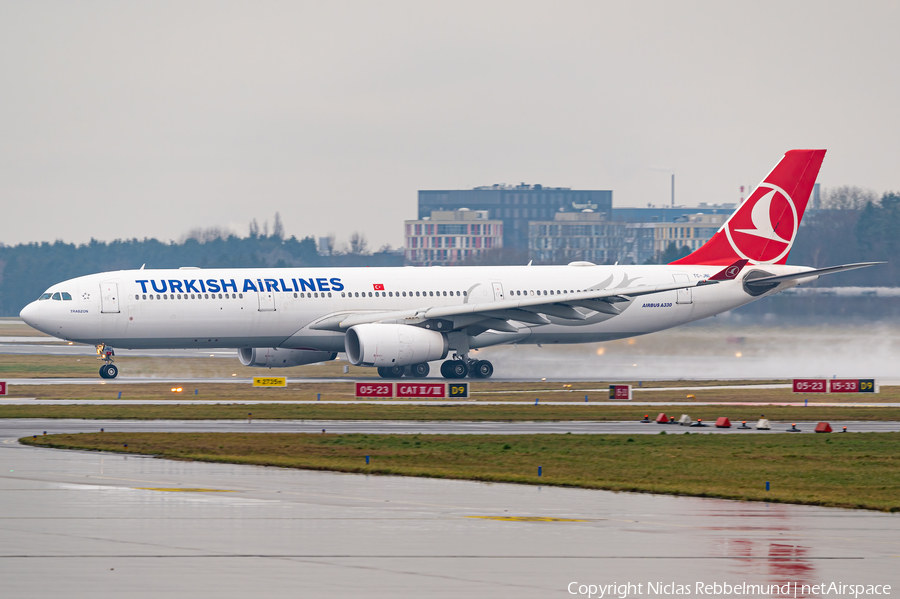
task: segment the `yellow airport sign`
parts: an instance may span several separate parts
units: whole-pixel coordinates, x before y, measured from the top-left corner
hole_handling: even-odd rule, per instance
[[[253,377],[253,387],[286,387],[286,377]]]

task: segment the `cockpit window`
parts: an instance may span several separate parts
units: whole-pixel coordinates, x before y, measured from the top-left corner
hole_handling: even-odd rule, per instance
[[[48,300],[51,298],[51,294],[49,293],[45,293],[40,296],[39,301]]]
[[[69,301],[73,300],[72,299],[72,296],[67,292],[61,292],[62,300]]]
[[[59,292],[57,292],[53,294],[51,299],[54,300],[61,300],[61,297]]]

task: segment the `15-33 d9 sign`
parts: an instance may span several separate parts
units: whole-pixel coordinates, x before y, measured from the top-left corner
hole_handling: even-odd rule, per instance
[[[3,396],[7,395],[7,383],[3,381],[0,381],[0,395],[4,395]]]

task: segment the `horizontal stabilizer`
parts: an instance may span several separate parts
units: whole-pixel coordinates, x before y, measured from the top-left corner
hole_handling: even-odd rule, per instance
[[[868,262],[864,263],[858,263],[836,266],[784,275],[764,277],[745,281],[745,284],[751,287],[768,285],[805,278],[864,268],[880,264],[884,264],[884,262]]]

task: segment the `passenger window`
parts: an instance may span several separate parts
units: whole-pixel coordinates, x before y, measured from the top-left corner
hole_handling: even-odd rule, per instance
[[[70,301],[72,300],[72,296],[67,292],[62,292],[61,295],[62,295],[62,299],[66,301]]]
[[[467,291],[463,291],[463,295],[464,297],[467,296]]]
[[[329,292],[328,295],[329,298],[333,297],[332,296],[331,292]]]
[[[416,291],[418,292],[415,293],[417,298],[418,297],[420,296],[420,292]]]
[[[61,297],[59,292],[57,292],[53,294],[51,299],[54,300],[61,300]]]
[[[240,300],[241,299],[243,299],[243,295],[241,292],[239,295]]]
[[[135,297],[136,300],[139,300],[140,298],[140,296],[136,294]]]
[[[145,294],[142,296],[145,301],[147,298],[146,294]]]
[[[51,294],[49,293],[45,293],[40,296],[39,301],[45,300],[49,300],[51,298]]]
[[[222,293],[218,294],[218,298],[221,299],[222,299],[222,294],[220,294]]]

